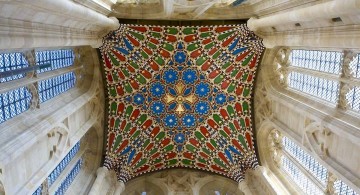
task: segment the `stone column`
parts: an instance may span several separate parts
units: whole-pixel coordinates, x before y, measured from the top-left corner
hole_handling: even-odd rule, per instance
[[[244,194],[245,195],[252,195],[252,193],[248,185],[248,182],[245,180],[247,179],[240,181],[238,185],[239,190],[241,190]]]
[[[89,193],[89,195],[96,195],[101,194],[100,189],[101,189],[101,185],[105,178],[108,172],[107,168],[103,167],[99,167],[101,168],[98,168],[97,172],[97,176],[95,182],[93,184]]]
[[[125,189],[125,184],[123,182],[119,181],[116,183],[116,187],[114,195],[121,195],[121,194]]]

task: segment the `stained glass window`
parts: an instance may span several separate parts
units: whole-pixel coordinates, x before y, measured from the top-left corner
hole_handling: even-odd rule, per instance
[[[11,118],[22,113],[30,108],[30,102],[32,97],[31,94],[27,88],[23,87],[17,89],[5,92],[5,93],[0,94],[0,123],[2,123]]]
[[[283,140],[283,144],[285,151],[289,154],[295,159],[308,171],[319,181],[324,185],[326,185],[327,181],[328,172],[326,168],[324,167],[316,160],[309,154],[306,152],[299,146],[288,138],[284,136]]]
[[[80,148],[80,142],[78,142],[69,152],[64,158],[58,165],[50,174],[48,177],[48,185],[51,186],[56,180],[62,172],[70,162],[75,156],[79,150]]]
[[[38,187],[34,193],[31,195],[42,195],[42,186]]]
[[[45,80],[38,82],[38,87],[39,93],[40,103],[44,102],[68,90],[74,87],[75,86],[76,78],[74,72],[70,72],[65,74],[58,76]]]
[[[293,180],[306,194],[315,195],[319,195],[324,194],[322,190],[316,185],[315,184],[311,179],[307,177],[293,161],[288,158],[289,157],[284,156],[282,159],[282,164],[283,168],[289,175]]]
[[[74,62],[74,54],[73,50],[69,49],[65,50],[52,50],[42,51],[38,51],[35,53],[36,61],[38,65],[50,63],[51,67],[40,69],[39,68],[38,73],[54,70],[67,67],[72,66]]]
[[[348,102],[350,106],[350,108],[356,111],[360,111],[360,87],[355,87],[349,91],[346,96]]]
[[[288,77],[288,81],[289,87],[308,94],[313,95],[319,98],[326,100],[335,104],[337,102],[339,91],[339,82],[325,79],[309,75],[296,72],[291,72]]]
[[[67,190],[74,180],[76,176],[77,176],[81,169],[82,161],[82,159],[79,159],[78,161],[70,172],[65,179],[61,184],[57,190],[56,189],[55,195],[61,195],[65,194],[66,190]]]
[[[335,191],[338,195],[360,195],[357,193],[342,181],[340,180],[336,180],[338,181],[335,181],[334,185]]]
[[[303,50],[292,50],[290,54],[290,58],[291,66],[301,67],[304,68],[318,71],[331,73],[335,74],[339,74],[341,70],[342,58],[342,52],[328,51]]]
[[[0,56],[0,72],[5,72],[14,70],[28,67],[29,66],[23,54],[19,52],[14,52],[16,53],[1,53]],[[26,75],[24,74],[17,74],[12,76],[3,78],[1,76],[0,79],[0,83],[1,83],[22,78]]]

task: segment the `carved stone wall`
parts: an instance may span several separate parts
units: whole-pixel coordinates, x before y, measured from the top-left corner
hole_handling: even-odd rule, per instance
[[[329,182],[334,182],[334,177],[340,179],[356,191],[360,191],[360,170],[357,165],[360,160],[360,155],[356,151],[360,148],[359,141],[360,126],[358,115],[348,111],[344,111],[345,107],[343,102],[339,101],[337,107],[332,107],[306,95],[287,88],[283,83],[283,77],[280,75],[286,75],[288,48],[278,48],[280,47],[266,51],[262,64],[262,68],[259,73],[261,78],[255,93],[255,109],[259,110],[256,115],[257,137],[260,157],[262,165],[269,168],[279,182],[273,185],[287,189],[289,194],[302,194],[286,177],[284,173],[279,169],[279,157],[281,157],[281,147],[279,147],[279,138],[283,135],[291,138],[300,145],[331,172]],[[333,185],[328,184],[327,192],[333,191]],[[354,56],[345,51],[345,61],[349,57]],[[264,98],[269,104],[269,108],[264,106]],[[339,80],[347,82],[342,75]],[[268,114],[264,117],[264,108]],[[258,96],[258,94],[268,94],[265,96]],[[342,99],[340,91],[340,100]],[[267,137],[268,141],[264,141]]]

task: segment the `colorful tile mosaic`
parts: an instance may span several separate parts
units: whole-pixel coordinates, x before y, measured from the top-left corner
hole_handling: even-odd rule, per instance
[[[174,167],[183,167],[200,169],[224,175],[236,181],[242,180],[246,169],[253,168],[258,165],[253,138],[251,106],[251,100],[256,69],[261,55],[264,49],[260,39],[256,36],[244,25],[224,26],[182,27],[121,25],[119,29],[108,34],[104,39],[101,51],[107,81],[109,105],[107,144],[105,166],[116,171],[119,180],[125,182],[143,173]]]

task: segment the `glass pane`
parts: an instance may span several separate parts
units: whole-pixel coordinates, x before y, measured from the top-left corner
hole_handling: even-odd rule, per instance
[[[341,66],[343,55],[341,52],[327,51],[302,50],[292,50],[290,54],[290,58],[291,66],[295,66],[314,70],[336,74],[340,74]]]
[[[56,180],[69,163],[75,156],[79,150],[80,148],[80,142],[78,142],[70,151],[58,165],[50,174],[48,177],[48,186],[50,187]]]
[[[70,172],[65,179],[61,184],[55,193],[55,195],[61,195],[65,194],[66,190],[67,190],[74,180],[76,176],[77,176],[81,169],[82,161],[82,159],[79,159],[78,161]]]
[[[282,158],[282,166],[283,168],[289,175],[293,180],[306,194],[313,195],[319,195],[324,194],[322,190],[311,181],[295,164],[288,158],[284,156]]]
[[[13,90],[0,94],[0,123],[2,123],[13,117],[22,113],[30,108],[30,102],[32,97],[31,94],[27,88],[23,87],[21,87],[21,88]]]
[[[335,192],[340,195],[358,195],[357,193],[342,181],[340,180],[336,180],[334,184]]]
[[[36,61],[38,65],[44,64],[51,63],[51,67],[38,70],[38,73],[46,72],[47,71],[56,70],[56,69],[68,67],[73,65],[75,56],[73,50],[67,49],[69,50],[54,50],[42,51],[38,51],[35,53]]]
[[[42,186],[41,186],[38,188],[37,189],[32,195],[42,195]]]
[[[350,61],[350,68],[354,76],[354,77],[359,78],[360,78],[360,54],[357,54],[357,55],[351,63]]]
[[[18,69],[24,68],[29,66],[27,61],[22,53],[16,52],[18,53],[1,53],[0,56],[0,72],[5,72]],[[5,77],[5,78],[0,77],[0,83],[1,83],[22,78],[25,77],[25,74],[18,74],[9,77]]]
[[[74,87],[75,86],[76,78],[75,73],[71,72],[62,75],[38,82],[39,95],[40,103],[42,103],[66,91]]]
[[[347,93],[346,97],[351,109],[352,109],[359,112],[360,110],[360,87],[355,87]]]
[[[296,72],[291,72],[289,75],[288,79],[288,83],[289,87],[299,91],[302,92],[309,94],[328,101],[335,104],[337,102],[339,91],[339,83],[336,81],[327,80],[322,78],[312,76]]]
[[[327,179],[328,173],[327,169],[314,159],[311,155],[306,152],[299,146],[287,137],[283,137],[283,142],[284,150],[297,160],[304,168],[308,171],[319,181],[325,186],[327,182]]]

